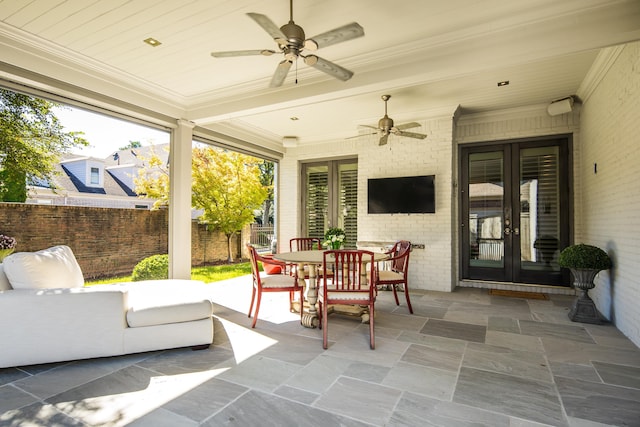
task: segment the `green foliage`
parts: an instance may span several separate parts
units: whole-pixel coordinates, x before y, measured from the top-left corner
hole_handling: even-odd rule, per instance
[[[262,185],[260,165],[265,161],[241,153],[225,151],[210,147],[194,148],[192,155],[192,207],[204,210],[200,220],[205,223],[209,229],[222,232],[227,236],[228,262],[232,261],[230,242],[232,237],[248,224],[254,222],[254,213],[262,204],[268,196],[269,186]],[[149,159],[145,159],[147,166],[139,172],[139,176],[134,180],[136,193],[156,200],[154,208],[169,204],[169,171],[156,154]]]
[[[212,230],[220,231],[226,235],[228,245],[228,262],[232,261],[230,242],[232,236],[241,231],[244,226],[254,221],[254,211],[258,210],[268,195],[268,189],[261,183],[259,165],[264,162],[254,157],[235,152],[224,151],[210,147],[193,149],[193,165],[192,206],[204,210],[200,219]]]
[[[126,150],[132,148],[138,148],[142,147],[142,145],[140,141],[129,141],[129,143],[128,144],[124,146],[119,148],[119,150]]]
[[[0,201],[24,203],[27,198],[27,178],[25,172],[11,168],[0,168]]]
[[[605,270],[611,268],[611,260],[607,253],[598,247],[584,244],[578,244],[576,245],[570,246],[561,251],[558,262],[561,267],[580,269],[586,269]]]
[[[141,197],[155,199],[153,209],[158,209],[169,204],[169,170],[166,164],[155,151],[155,147],[150,147],[150,157],[142,157],[145,167],[139,171],[138,176],[134,178],[135,192]]]
[[[164,254],[165,255],[153,255],[142,260],[133,268],[132,279],[134,281],[168,279],[169,263],[168,255]]]
[[[192,280],[199,280],[206,283],[210,283],[246,275],[251,274],[251,264],[247,262],[243,263],[227,264],[221,265],[194,267],[191,271],[191,276]],[[90,286],[104,284],[108,284],[132,281],[132,276],[119,276],[117,277],[104,278],[86,281],[84,286]]]
[[[200,280],[206,283],[209,283],[233,278],[245,275],[251,274],[251,263],[236,263],[234,264],[229,264],[212,266],[194,267],[192,270],[191,276],[193,280]]]
[[[0,157],[3,176],[0,182],[0,200],[9,201],[26,201],[26,179],[50,181],[56,172],[55,167],[59,160],[60,154],[68,152],[72,148],[79,145],[85,146],[89,143],[81,137],[82,133],[76,132],[66,132],[53,111],[57,104],[41,99],[3,89],[0,89]]]
[[[260,181],[265,189],[267,189],[267,196],[262,205],[261,219],[263,226],[273,222],[274,192],[274,176],[275,170],[274,163],[269,161],[264,161],[259,164],[260,176]]]

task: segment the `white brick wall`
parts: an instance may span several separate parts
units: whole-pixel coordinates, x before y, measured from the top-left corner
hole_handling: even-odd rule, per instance
[[[425,250],[414,250],[411,260],[410,281],[414,288],[447,291],[454,289],[458,279],[457,208],[457,145],[469,143],[562,134],[573,134],[574,241],[599,245],[609,252],[615,263],[614,270],[599,274],[597,287],[590,292],[603,314],[612,320],[623,333],[640,346],[640,213],[640,113],[640,42],[626,46],[606,75],[582,106],[576,105],[573,113],[550,117],[546,112],[546,104],[510,110],[462,116],[454,123],[453,118],[431,118],[423,121],[417,132],[425,132],[429,136],[424,140],[390,138],[388,146],[378,147],[376,137],[365,137],[332,143],[288,150],[281,164],[279,201],[280,241],[285,242],[299,233],[301,196],[299,188],[300,161],[351,156],[358,156],[359,167],[358,239],[362,241],[388,241],[406,239],[427,245]],[[366,181],[368,177],[405,176],[420,174],[436,174],[436,214],[418,215],[366,215]],[[598,163],[598,174],[593,173],[593,164]]]
[[[597,287],[589,292],[599,310],[636,344],[640,344],[640,213],[640,42],[635,42],[624,47],[605,76],[585,102],[582,109],[580,175],[584,191],[582,197],[582,225],[581,242],[601,247],[609,253],[614,263],[614,269],[599,274],[596,280]],[[594,166],[597,162],[597,173],[594,173]]]
[[[413,288],[452,291],[452,219],[451,215],[452,137],[452,118],[435,118],[422,122],[423,126],[413,131],[427,133],[428,137],[423,140],[390,136],[388,145],[379,146],[377,136],[357,138],[338,142],[288,150],[281,164],[279,204],[280,225],[279,242],[286,242],[299,233],[301,195],[299,185],[300,161],[354,156],[358,157],[358,241],[392,241],[403,239],[426,245],[425,249],[414,249],[410,259],[409,280]],[[367,215],[367,178],[424,175],[436,174],[436,214],[423,214]],[[286,247],[281,243],[279,248],[284,251]]]

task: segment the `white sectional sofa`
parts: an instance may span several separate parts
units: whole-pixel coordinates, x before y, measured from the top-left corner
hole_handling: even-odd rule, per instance
[[[81,270],[71,249],[66,246],[56,246],[42,251],[9,255],[0,266],[0,368],[124,354],[180,347],[207,347],[213,342],[212,304],[206,293],[206,285],[200,281],[174,280],[145,281],[85,287]]]

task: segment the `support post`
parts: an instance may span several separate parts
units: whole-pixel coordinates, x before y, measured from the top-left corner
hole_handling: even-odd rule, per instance
[[[191,210],[192,164],[192,144],[194,123],[180,118],[171,139],[169,161],[170,180],[169,193],[169,231],[168,235],[169,263],[169,278],[180,279],[191,279]]]

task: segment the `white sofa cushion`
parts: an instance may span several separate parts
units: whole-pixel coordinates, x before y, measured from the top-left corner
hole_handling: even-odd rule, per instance
[[[13,289],[38,289],[61,288],[75,288],[84,286],[84,279],[79,265],[72,251],[68,246],[61,245],[35,252],[18,252],[6,257],[3,263],[5,273]]]
[[[129,327],[140,327],[193,321],[212,317],[212,303],[208,300],[200,300],[202,301],[186,302],[161,306],[137,308],[134,307],[128,310],[126,317],[127,321]]]
[[[0,291],[2,291],[11,290],[12,288],[8,279],[4,271],[3,263],[0,263]]]

